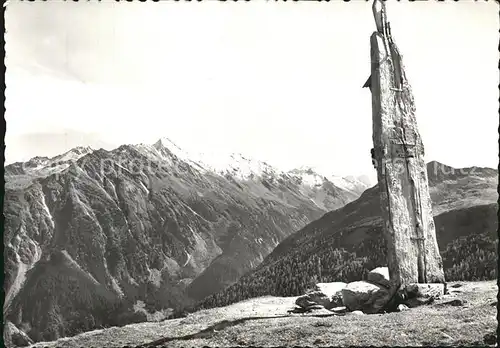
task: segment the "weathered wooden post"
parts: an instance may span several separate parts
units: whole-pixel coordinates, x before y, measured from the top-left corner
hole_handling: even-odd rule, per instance
[[[388,266],[391,279],[403,288],[413,283],[445,283],[442,261],[437,242],[430,198],[423,144],[417,128],[414,100],[410,86],[407,81],[401,56],[391,36],[390,26],[386,16],[385,5],[381,0],[374,0],[373,9],[377,30],[371,36],[371,75],[363,87],[370,87],[372,95],[373,137],[372,161],[377,170],[378,182],[381,193],[381,204],[384,222],[384,232],[388,249]]]

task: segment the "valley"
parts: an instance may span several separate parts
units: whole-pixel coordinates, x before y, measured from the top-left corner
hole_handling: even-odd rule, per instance
[[[112,151],[78,147],[54,158],[36,157],[25,163],[16,163],[6,166],[5,227],[4,242],[6,246],[6,300],[3,313],[16,325],[23,327],[34,340],[55,339],[101,326],[118,325],[147,320],[147,316],[132,309],[142,302],[147,313],[179,311],[235,282],[238,278],[258,265],[284,238],[331,210],[340,207],[357,198],[366,187],[361,181],[321,175],[309,168],[283,172],[265,163],[234,154],[224,158],[187,154],[166,138],[152,144],[124,145]]]
[[[306,167],[284,173],[265,163],[235,155],[223,160],[185,154],[169,141],[161,140],[152,145],[124,145],[112,151],[79,148],[54,158],[36,158],[26,163],[17,163],[6,167],[6,195],[4,212],[6,220],[6,299],[4,313],[12,330],[21,330],[33,341],[51,341],[96,329],[175,317],[264,296],[291,297],[301,295],[316,282],[351,281],[364,277],[369,270],[385,264],[385,242],[382,237],[378,187],[367,188],[360,180],[323,176]],[[489,168],[456,169],[432,161],[427,167],[438,241],[448,281],[476,281],[496,278],[497,171]]]

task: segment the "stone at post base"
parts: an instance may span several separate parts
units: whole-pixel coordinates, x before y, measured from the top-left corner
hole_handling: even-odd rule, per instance
[[[420,306],[430,304],[434,302],[434,300],[438,299],[445,294],[445,285],[441,283],[413,283],[415,284],[410,284],[403,287],[399,290],[399,298],[401,303],[406,305],[411,308]]]
[[[376,284],[389,288],[393,287],[394,285],[390,280],[389,271],[387,267],[377,267],[368,273],[367,277],[367,281]]]
[[[399,304],[397,307],[396,311],[398,312],[402,312],[407,310],[409,309],[408,306],[407,306],[404,304]]]
[[[341,290],[342,294],[342,301],[349,311],[354,311],[359,310],[366,314],[371,314],[380,313],[384,311],[393,298],[395,291],[391,291],[391,289],[380,285],[371,283],[364,281],[356,281],[348,284],[345,288]]]
[[[383,307],[379,306],[378,308],[378,313],[385,312],[399,312],[403,308],[412,308],[432,303],[441,297],[446,294],[446,284],[438,283],[413,283],[401,286],[387,277],[388,271],[387,267],[378,267],[368,273],[367,281],[385,287],[389,293],[386,295],[387,302]]]

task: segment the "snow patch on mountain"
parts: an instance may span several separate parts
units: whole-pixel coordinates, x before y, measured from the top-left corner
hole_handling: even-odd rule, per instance
[[[50,159],[50,162],[54,163],[55,162],[59,162],[76,161],[82,157],[93,152],[94,150],[90,147],[79,146],[72,149],[61,155],[56,156]]]
[[[191,259],[191,255],[185,251],[187,258],[185,262],[182,267],[186,267],[189,262]]]
[[[367,184],[360,181],[352,177],[341,177],[332,175],[328,177],[329,182],[330,181],[336,186],[343,189],[353,192],[358,192],[363,191],[369,187]]]
[[[43,157],[37,156],[24,163],[25,165],[25,169],[37,170],[38,169],[42,168],[47,165],[50,161],[51,160],[47,157]]]
[[[360,182],[368,187],[373,187],[376,182],[376,176],[374,181],[368,175],[362,175],[355,177],[352,176],[348,176],[345,178],[355,182],[357,181]]]
[[[149,189],[146,187],[142,181],[139,182],[141,187],[146,193],[147,194],[149,195],[150,193]]]
[[[194,153],[183,150],[173,142],[167,138],[161,138],[152,146],[162,158],[168,157],[172,154],[179,160],[185,162],[201,172],[212,172],[221,175],[230,175],[241,180],[247,180],[256,177],[261,177],[264,175],[275,175],[283,173],[264,162],[239,154],[211,153]],[[141,145],[144,149],[148,147],[145,145]]]
[[[78,146],[60,155],[55,156],[51,158],[38,156],[33,158],[26,162],[17,162],[7,166],[13,168],[22,168],[24,174],[28,175],[28,177],[44,177],[64,171],[81,158],[95,151],[91,147]]]
[[[316,172],[313,168],[309,167],[303,167],[305,166],[289,171],[288,174],[300,180],[302,184],[311,187],[318,187],[322,186],[325,180],[325,177]]]
[[[155,143],[151,146],[158,152],[159,156],[166,160],[171,162],[171,155],[174,155],[176,159],[186,163],[201,171],[205,170],[204,169],[200,162],[201,159],[199,155],[192,153],[190,153],[182,149],[169,139],[165,137],[162,137]]]
[[[326,209],[325,208],[324,206],[320,206],[317,202],[318,201],[313,200],[315,199],[310,198],[311,203],[312,202],[318,207],[322,209]]]
[[[134,147],[138,150],[138,151],[144,155],[150,160],[156,162],[160,160],[165,161],[165,164],[169,165],[173,165],[172,158],[169,156],[165,155],[162,151],[160,146],[151,145],[145,144],[139,144]]]
[[[186,162],[190,161],[192,155],[187,152],[183,150],[174,143],[169,139],[165,137],[161,137],[153,146],[156,150],[161,151],[166,149],[168,150],[177,157],[177,158]]]
[[[80,271],[81,272],[95,285],[99,285],[100,283],[95,279],[93,275],[83,269],[71,256],[66,250],[61,250],[61,253],[64,257],[64,262],[69,266]]]
[[[332,175],[326,175],[311,167],[303,166],[289,171],[288,174],[293,177],[299,180],[301,184],[313,188],[317,188],[322,186],[326,182],[330,182],[336,187],[358,195],[370,186],[365,183],[352,177],[343,177]],[[313,200],[317,203],[319,200]]]
[[[333,175],[326,175],[310,167],[302,167],[287,171],[276,168],[264,162],[239,153],[195,153],[184,150],[172,141],[166,137],[162,137],[153,144],[140,144],[131,146],[152,161],[166,169],[177,165],[181,162],[186,163],[201,174],[209,172],[223,176],[230,176],[238,180],[249,180],[268,177],[281,178],[296,178],[303,187],[318,188],[322,186],[325,181],[329,181],[339,188],[358,194],[370,186],[365,180],[361,181],[353,177],[341,177]],[[41,157],[34,157],[23,165],[29,173],[38,176],[44,176],[63,171],[82,157],[95,151],[89,147],[79,146],[53,158]],[[127,153],[126,148],[119,148],[118,155]],[[129,171],[122,165],[116,163],[120,170]],[[147,192],[151,189],[142,183],[141,187]]]
[[[45,197],[42,193],[41,197],[42,196],[41,202],[42,202],[43,209],[46,213],[49,218],[51,225],[52,229],[53,228],[55,227],[55,223],[52,215],[49,210],[48,206],[47,206]]]
[[[236,178],[243,180],[250,179],[256,177],[261,177],[267,174],[268,175],[278,174],[279,171],[266,163],[249,157],[244,156],[241,154],[232,154],[228,155],[205,155],[203,159],[207,167],[212,171],[223,175],[228,174]]]

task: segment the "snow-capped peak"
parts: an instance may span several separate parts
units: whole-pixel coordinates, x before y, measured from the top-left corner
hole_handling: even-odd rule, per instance
[[[168,151],[169,153],[174,155],[177,159],[187,163],[195,166],[199,169],[203,169],[200,156],[201,155],[190,153],[182,149],[172,141],[166,137],[162,137],[155,143],[151,146],[163,157],[166,155],[165,151]]]
[[[94,151],[90,146],[78,146],[69,151],[74,153],[81,154],[86,154],[90,153]]]
[[[182,161],[194,166],[198,169],[204,171],[208,171],[216,173],[220,175],[229,175],[241,179],[248,179],[254,176],[261,176],[265,173],[272,174],[276,172],[274,168],[266,163],[238,153],[193,153],[183,150],[168,138],[160,138],[152,147],[161,154],[165,155],[164,151],[166,150]]]
[[[301,174],[316,175],[320,175],[317,170],[316,168],[309,166],[300,166],[300,167],[293,169],[289,171],[290,173]]]
[[[61,155],[56,156],[52,158],[51,159],[52,162],[58,162],[75,161],[84,156],[93,152],[94,151],[91,147],[87,146],[78,146],[74,148]]]
[[[242,179],[248,179],[254,176],[262,176],[265,174],[272,175],[278,172],[276,169],[264,162],[237,153],[226,155],[221,154],[217,155],[203,155],[203,163],[214,172],[225,175],[226,174]]]
[[[32,158],[28,161],[23,163],[18,163],[17,166],[23,168],[22,172],[26,174],[31,174],[39,176],[46,176],[54,173],[63,171],[82,157],[93,152],[94,150],[87,146],[78,146],[62,154],[50,158],[37,156]]]
[[[37,156],[32,158],[27,162],[27,163],[31,165],[42,165],[46,163],[49,159],[48,157],[41,156]]]
[[[352,176],[347,176],[346,179],[348,179],[354,182],[359,182],[369,187],[373,186],[374,183],[373,182],[368,175],[361,175],[356,177]]]
[[[361,192],[370,186],[364,182],[358,179],[351,177],[344,177],[333,175],[325,175],[313,167],[305,166],[301,166],[301,167],[291,170],[287,173],[291,176],[302,179],[302,184],[310,186],[320,186],[327,180],[332,183],[337,187],[348,191],[355,192]]]
[[[351,176],[349,177],[343,177],[332,175],[327,178],[336,186],[342,188],[349,191],[357,192],[361,192],[368,188],[370,186],[365,183]]]
[[[318,173],[314,168],[307,166],[301,166],[301,167],[291,170],[287,173],[291,176],[301,179],[302,184],[313,187],[316,186],[321,186],[325,180],[325,176]]]
[[[360,181],[331,175],[325,175],[313,167],[308,166],[304,166],[288,171],[282,171],[264,162],[239,153],[191,153],[182,149],[168,138],[164,137],[157,141],[154,145],[148,147],[166,160],[171,161],[171,153],[178,159],[189,164],[202,172],[209,171],[221,175],[228,175],[241,180],[246,180],[256,177],[287,175],[299,179],[302,185],[313,187],[317,187],[323,185],[327,179],[338,187],[350,191],[357,191],[366,189],[367,185]]]
[[[152,145],[157,149],[166,148],[173,152],[178,151],[183,151],[183,150],[167,137],[162,137],[155,143]]]

